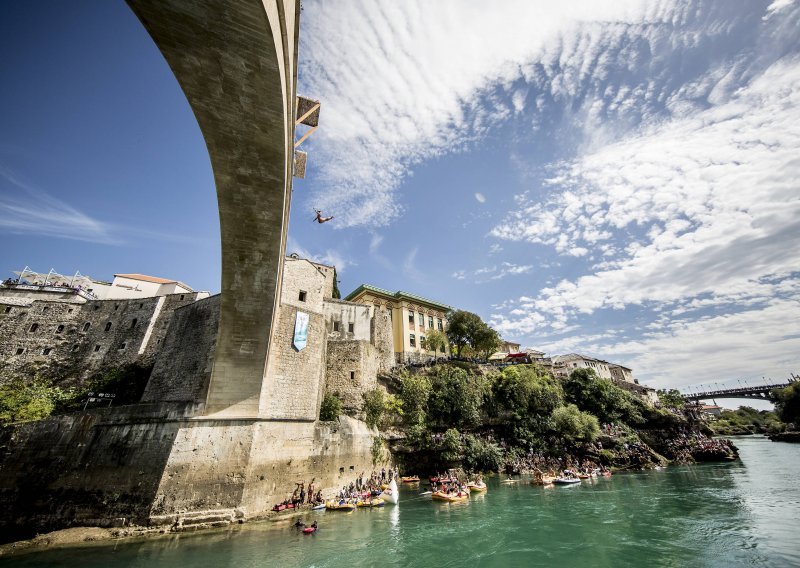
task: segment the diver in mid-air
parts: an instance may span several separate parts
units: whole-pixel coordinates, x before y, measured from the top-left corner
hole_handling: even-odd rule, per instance
[[[334,217],[335,216],[324,217],[322,216],[322,212],[319,210],[313,209],[316,213],[314,220],[321,224],[329,221],[333,219]]]

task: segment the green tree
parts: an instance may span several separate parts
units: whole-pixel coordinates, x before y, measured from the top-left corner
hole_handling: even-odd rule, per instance
[[[32,421],[48,417],[53,411],[57,401],[62,394],[60,389],[51,386],[45,381],[37,377],[32,382],[27,382],[20,378],[15,379],[0,386],[0,422]]]
[[[611,380],[599,379],[593,369],[580,368],[573,371],[563,385],[567,401],[572,403],[582,410],[589,412],[604,422],[623,422],[632,426],[640,426],[646,422],[646,418],[650,413],[646,404],[636,396],[617,386]]]
[[[497,350],[501,343],[500,335],[488,325],[484,324],[473,331],[473,335],[470,339],[470,345],[486,360]]]
[[[341,299],[341,294],[338,285],[338,277],[337,272],[334,266],[333,279],[332,299]]]
[[[442,441],[441,455],[443,460],[447,462],[455,462],[461,460],[462,452],[461,437],[459,431],[454,428],[449,428],[443,436]]]
[[[440,425],[453,425],[467,428],[477,426],[481,420],[484,399],[489,390],[489,384],[484,376],[453,366],[448,365],[436,367],[430,374],[431,384],[431,392],[428,402],[429,422]]]
[[[364,400],[364,404],[363,409],[365,413],[365,421],[368,426],[373,427],[378,427],[382,420],[385,408],[384,392],[380,388],[375,388],[363,394]]]
[[[431,328],[427,333],[421,345],[426,350],[431,351],[434,358],[438,357],[444,354],[448,345],[448,339],[446,334],[440,331]]]
[[[800,427],[800,382],[794,382],[787,387],[780,389],[775,389],[772,394],[775,403],[776,413],[782,421],[788,424],[793,424],[797,427]]]
[[[462,348],[466,345],[468,345],[475,332],[483,323],[480,317],[476,314],[461,310],[454,310],[449,313],[447,317],[447,328],[446,333],[449,340],[450,344],[454,346],[458,356],[462,356]]]
[[[590,413],[581,411],[573,404],[569,404],[555,409],[552,414],[553,424],[556,434],[562,438],[566,443],[590,442],[597,438],[600,432],[598,419]]]
[[[681,394],[677,389],[662,389],[657,391],[660,402],[663,406],[678,409],[683,409],[685,406],[685,400]]]
[[[319,419],[322,421],[333,421],[337,420],[342,411],[342,403],[336,393],[326,393],[321,404]]]

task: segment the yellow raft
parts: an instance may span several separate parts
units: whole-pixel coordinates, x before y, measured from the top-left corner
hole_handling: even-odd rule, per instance
[[[356,508],[355,504],[348,502],[327,501],[326,504],[326,509],[329,510],[352,511]]]
[[[382,507],[385,505],[384,500],[379,498],[375,498],[370,501],[363,501],[359,500],[357,503],[357,507],[367,508]]]
[[[468,489],[472,492],[478,493],[481,492],[485,492],[487,491],[487,487],[485,483],[475,484],[477,483],[471,483],[467,485]]]
[[[438,491],[431,494],[433,500],[452,502],[458,502],[466,500],[469,498],[469,492],[463,492],[456,494],[449,494],[445,492],[440,492]]]

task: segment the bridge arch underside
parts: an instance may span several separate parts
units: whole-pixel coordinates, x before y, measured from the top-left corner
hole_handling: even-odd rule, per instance
[[[279,294],[291,192],[299,0],[127,0],[169,64],[194,113],[206,143],[215,180],[220,218],[222,268],[220,316],[214,360],[204,414],[236,417],[257,416]]]

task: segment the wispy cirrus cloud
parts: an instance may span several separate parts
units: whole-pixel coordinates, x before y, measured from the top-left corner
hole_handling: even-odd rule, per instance
[[[0,194],[0,232],[45,236],[92,242],[103,242],[109,244],[121,244],[122,240],[115,234],[112,225],[93,218],[63,201],[56,198],[35,186],[4,166],[0,165],[0,183],[5,187]]]
[[[548,182],[553,188],[549,201],[528,203],[525,194],[517,198],[521,208],[492,230],[495,237],[549,245],[568,255],[577,248],[597,250],[600,243],[618,241],[617,253],[596,271],[572,280],[564,280],[529,299],[524,306],[564,325],[569,319],[601,309],[622,309],[630,305],[659,305],[689,301],[706,294],[708,303],[740,303],[754,297],[772,298],[781,276],[795,271],[800,262],[800,200],[797,181],[800,175],[800,57],[781,60],[723,104],[659,126],[564,165]],[[502,329],[531,332],[534,321],[497,316],[495,320]]]
[[[747,77],[764,69],[760,59],[770,57],[751,25],[767,12],[768,2],[744,6],[721,2],[653,0],[593,1],[558,4],[519,0],[506,3],[503,10],[487,10],[480,4],[456,2],[340,2],[311,3],[305,11],[301,69],[301,89],[323,100],[324,125],[312,141],[312,168],[319,168],[318,188],[311,199],[326,209],[337,210],[340,228],[358,225],[377,226],[388,224],[404,210],[396,190],[416,165],[446,153],[462,151],[500,125],[515,124],[529,135],[538,132],[558,133],[545,137],[549,145],[562,147],[566,151],[591,151],[616,140],[645,123],[689,114],[708,107]],[[764,25],[772,35],[793,34],[790,10],[782,6]],[[740,61],[725,48],[736,38],[742,38],[750,59]],[[351,33],[329,34],[330,29],[355,30]],[[717,69],[723,76],[709,77],[709,68]],[[691,66],[675,63],[692,60]]]

